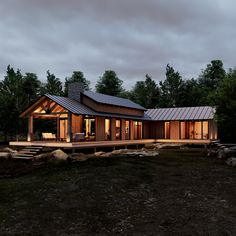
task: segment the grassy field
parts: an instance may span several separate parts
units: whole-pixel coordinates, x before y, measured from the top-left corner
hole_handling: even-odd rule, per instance
[[[236,169],[226,166],[222,161],[207,157],[200,150],[162,150],[158,158],[122,158],[92,159],[77,164],[60,167],[47,167],[19,177],[8,179],[0,179],[0,235],[110,235],[114,234],[135,235],[192,235],[236,235]]]

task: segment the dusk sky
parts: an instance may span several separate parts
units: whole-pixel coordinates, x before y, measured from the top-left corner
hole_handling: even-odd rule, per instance
[[[29,72],[37,73],[40,80],[45,81],[48,69],[63,81],[66,76],[70,76],[74,70],[81,70],[87,79],[91,81],[93,86],[105,70],[115,70],[120,78],[124,81],[124,86],[127,90],[132,87],[137,80],[143,80],[148,72],[156,81],[164,80],[165,76],[165,68],[168,63],[181,73],[184,78],[197,77],[200,73],[212,59],[221,59],[224,63],[226,69],[236,66],[236,16],[235,12],[236,6],[236,0],[197,0],[193,1],[185,0],[59,0],[7,0],[0,3],[0,79],[3,79],[8,63],[15,68],[21,69],[22,73]]]

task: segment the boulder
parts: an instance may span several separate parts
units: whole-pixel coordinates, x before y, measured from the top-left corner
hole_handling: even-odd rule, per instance
[[[89,156],[82,153],[73,153],[75,154],[72,154],[67,158],[71,159],[69,160],[73,162],[74,160],[74,162],[79,161],[86,161],[89,157]]]
[[[12,158],[12,154],[8,152],[0,152],[0,159],[8,159]]]
[[[57,150],[56,150],[50,153],[50,157],[48,161],[48,163],[55,165],[65,165],[63,164],[68,163],[68,155],[61,150],[59,149]]]
[[[236,167],[236,158],[232,157],[230,158],[229,158],[225,161],[227,165],[231,166]]]
[[[52,157],[59,160],[63,160],[66,161],[68,157],[68,155],[60,149],[58,149],[52,152],[51,153]]]
[[[96,157],[102,156],[102,155],[106,153],[102,151],[99,152],[95,152],[94,155]]]
[[[52,156],[52,154],[50,153],[44,153],[34,156],[34,160],[37,161],[45,161],[49,160]]]
[[[0,152],[11,153],[16,153],[17,151],[12,149],[8,147],[7,147],[0,149]]]

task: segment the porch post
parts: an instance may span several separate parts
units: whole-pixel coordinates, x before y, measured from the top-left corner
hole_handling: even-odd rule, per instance
[[[68,114],[68,120],[67,133],[67,137],[66,141],[68,142],[72,142],[72,115],[69,111]]]
[[[32,141],[33,137],[33,115],[29,115],[31,116],[28,116],[28,131],[27,140],[28,142]]]

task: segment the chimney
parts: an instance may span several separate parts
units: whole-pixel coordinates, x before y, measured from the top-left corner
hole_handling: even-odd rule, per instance
[[[72,82],[74,83],[69,83],[68,86],[68,97],[75,100],[79,102],[81,102],[81,93],[84,92],[84,84],[80,82]]]

